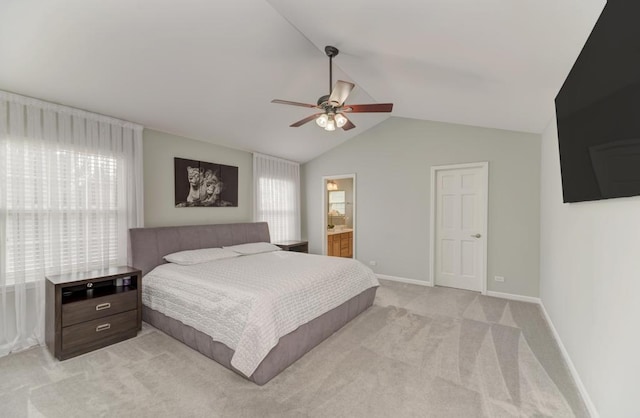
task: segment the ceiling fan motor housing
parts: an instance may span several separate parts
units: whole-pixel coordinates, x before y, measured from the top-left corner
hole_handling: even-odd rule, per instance
[[[324,103],[328,103],[330,95],[323,95],[325,96],[321,96],[317,101],[317,105],[320,106],[324,104]]]

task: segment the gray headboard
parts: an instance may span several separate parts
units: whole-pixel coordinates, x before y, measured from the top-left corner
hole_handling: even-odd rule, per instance
[[[251,223],[221,224],[143,228],[129,229],[131,249],[131,266],[141,269],[143,276],[157,266],[165,263],[164,256],[179,251],[203,248],[211,248],[256,242],[271,242],[267,222]]]

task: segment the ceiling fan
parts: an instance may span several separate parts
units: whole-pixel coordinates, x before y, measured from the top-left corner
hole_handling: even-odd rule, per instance
[[[355,104],[349,105],[345,104],[346,99],[355,86],[353,83],[340,80],[337,81],[335,87],[333,87],[332,78],[332,59],[338,55],[339,51],[336,47],[330,46],[325,46],[325,52],[329,59],[329,95],[321,96],[317,101],[316,105],[290,101],[275,99],[270,102],[274,103],[319,109],[321,112],[309,116],[290,125],[290,127],[299,127],[315,119],[317,125],[328,131],[333,131],[337,128],[341,128],[346,131],[355,128],[355,125],[347,118],[346,113],[392,112],[393,103],[373,104]]]

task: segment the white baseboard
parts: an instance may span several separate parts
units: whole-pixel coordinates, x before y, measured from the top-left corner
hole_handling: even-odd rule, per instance
[[[575,382],[589,412],[592,418],[599,418],[599,414],[588,393],[567,351],[543,303],[540,301],[541,310],[548,324],[564,358],[569,368],[571,374]]]
[[[376,274],[377,277],[384,280],[394,281],[399,282],[418,285],[432,287],[432,283],[430,282],[419,280],[413,279],[394,276],[385,275],[381,274]]]
[[[540,298],[520,295],[500,292],[492,291],[487,291],[486,294],[488,296],[495,297],[512,300],[533,303],[540,304],[541,302]]]

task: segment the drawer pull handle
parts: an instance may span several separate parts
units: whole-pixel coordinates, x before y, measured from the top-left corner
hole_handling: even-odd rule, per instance
[[[111,305],[110,303],[101,303],[103,304],[96,305],[96,311],[105,310],[103,309],[108,309],[112,306]]]
[[[110,329],[110,325],[111,326],[108,322],[107,324],[98,325],[96,328],[96,332],[99,332]]]

